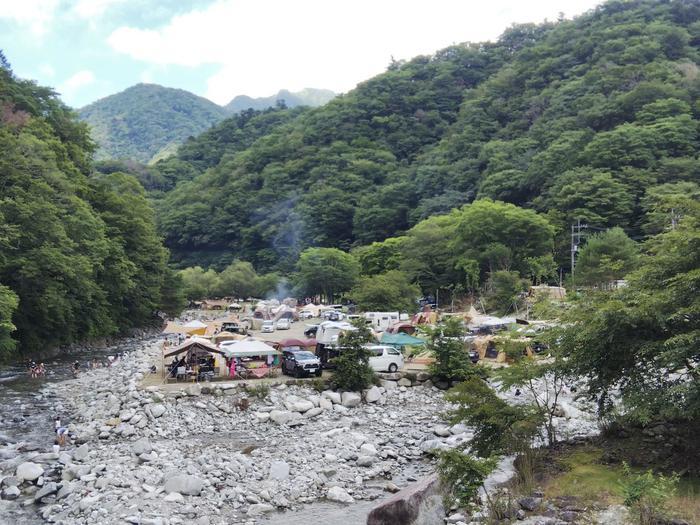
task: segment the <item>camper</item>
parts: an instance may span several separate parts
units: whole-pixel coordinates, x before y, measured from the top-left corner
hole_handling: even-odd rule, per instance
[[[400,318],[399,312],[365,312],[364,316],[370,322],[373,329],[379,331],[387,331],[390,327],[399,322]]]
[[[345,331],[353,331],[357,329],[348,322],[340,322],[326,321],[319,324],[316,333],[316,354],[320,359],[323,367],[329,367],[330,360],[338,355],[338,337]]]

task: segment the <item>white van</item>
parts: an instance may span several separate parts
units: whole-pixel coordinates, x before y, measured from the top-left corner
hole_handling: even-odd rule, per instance
[[[275,330],[275,325],[274,321],[270,320],[266,320],[262,322],[261,332],[264,333],[273,333]]]
[[[373,370],[381,372],[395,372],[402,369],[404,365],[404,360],[403,356],[399,350],[391,346],[377,345],[373,345],[365,347],[373,353],[369,359],[369,363]]]

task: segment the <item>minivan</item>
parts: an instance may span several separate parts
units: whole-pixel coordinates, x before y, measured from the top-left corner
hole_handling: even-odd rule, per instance
[[[373,354],[369,359],[369,364],[373,370],[383,372],[395,372],[403,368],[404,364],[404,360],[403,356],[399,350],[391,346],[374,345],[366,347]]]

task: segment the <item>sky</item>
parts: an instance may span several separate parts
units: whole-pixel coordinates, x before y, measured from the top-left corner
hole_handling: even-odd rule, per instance
[[[55,88],[67,104],[77,108],[143,81],[187,90],[223,105],[237,95],[269,96],[282,89],[298,90],[309,87],[330,89],[338,93],[347,92],[358,83],[384,71],[392,59],[399,60],[433,52],[456,43],[495,40],[513,23],[554,21],[561,13],[569,19],[600,4],[601,0],[393,0],[0,0],[0,46],[17,75]]]

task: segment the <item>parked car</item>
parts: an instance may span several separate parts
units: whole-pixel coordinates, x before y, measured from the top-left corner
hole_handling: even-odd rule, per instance
[[[299,319],[302,320],[310,319],[314,317],[313,311],[309,310],[300,310],[299,313]]]
[[[472,363],[475,364],[479,362],[480,356],[479,352],[476,350],[470,350],[469,353],[469,357]]]
[[[395,372],[403,368],[404,364],[404,358],[400,351],[391,346],[372,345],[367,347],[373,354],[369,359],[369,363],[373,370],[378,371],[382,371]]]
[[[275,330],[275,325],[274,321],[269,320],[265,320],[262,324],[261,331],[263,333],[273,333]]]
[[[305,350],[284,350],[282,360],[282,373],[292,375],[297,378],[313,374],[317,377],[320,377],[322,373],[321,362],[313,353]]]
[[[308,338],[315,338],[317,334],[318,329],[318,325],[312,325],[304,331],[304,335]]]
[[[277,321],[276,325],[276,329],[279,330],[286,330],[290,329],[290,323],[289,319],[285,318],[282,318]]]

